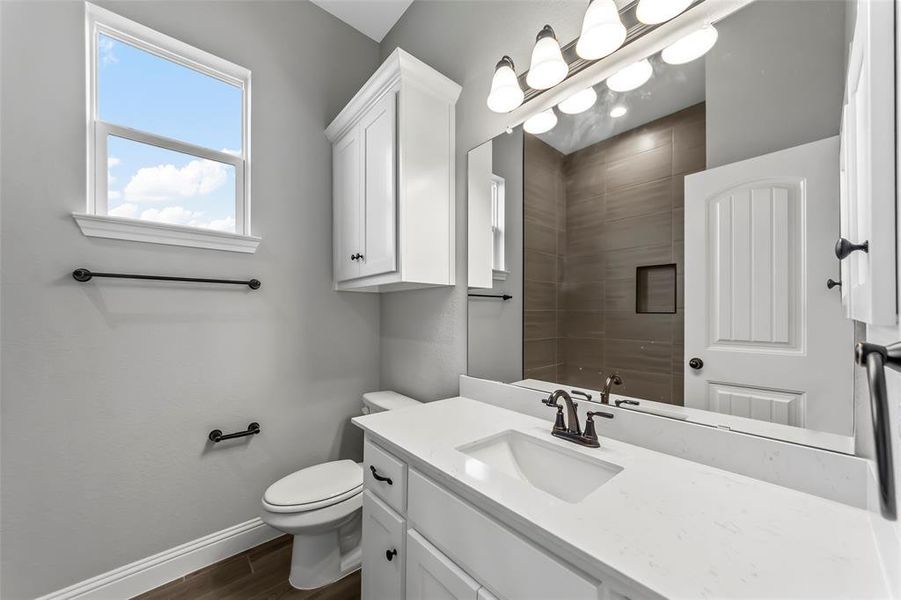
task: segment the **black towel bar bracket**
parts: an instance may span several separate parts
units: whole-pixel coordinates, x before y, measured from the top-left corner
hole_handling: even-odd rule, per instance
[[[888,366],[897,371],[901,371],[901,341],[887,346],[864,342],[856,344],[855,357],[857,364],[866,368],[870,395],[871,420],[873,428],[881,510],[882,514],[886,519],[895,520],[897,515],[892,452],[891,427],[889,419],[889,402],[884,367]]]
[[[217,443],[226,440],[249,436],[261,433],[261,428],[258,422],[253,422],[248,425],[246,430],[229,434],[225,434],[219,429],[212,430],[208,435],[208,439],[214,443]]]
[[[72,275],[75,280],[81,282],[87,282],[94,278],[136,279],[141,280],[168,281],[223,284],[238,285],[246,285],[252,290],[256,290],[261,287],[261,283],[258,279],[242,280],[236,280],[212,278],[203,278],[171,276],[113,273],[93,272],[84,268],[78,268],[73,271]]]

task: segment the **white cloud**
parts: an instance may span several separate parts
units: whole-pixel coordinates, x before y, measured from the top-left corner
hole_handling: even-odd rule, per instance
[[[110,200],[116,200],[121,199],[122,195],[121,191],[115,190],[109,190],[107,196],[109,201]]]
[[[138,207],[134,204],[128,203],[124,203],[109,210],[108,213],[111,216],[131,218],[136,218]],[[109,196],[111,199],[114,192],[110,192]]]
[[[212,229],[220,231],[234,232],[236,225],[235,218],[230,216],[220,219],[216,219],[207,224],[206,227]]]
[[[121,164],[121,159],[117,157],[111,156],[107,158],[108,168],[112,168]]]
[[[106,66],[118,63],[118,58],[114,55],[114,50],[116,46],[116,41],[107,37],[100,37],[98,48],[102,66]]]
[[[177,198],[190,198],[211,193],[223,185],[227,180],[226,166],[217,162],[203,159],[191,160],[185,167],[178,168],[171,164],[160,165],[153,167],[146,167],[139,169],[126,186],[124,192],[128,201],[143,202],[157,202],[170,201]]]
[[[181,206],[168,206],[160,209],[150,208],[142,211],[139,218],[143,220],[208,229],[235,232],[235,218],[231,216],[220,219],[208,220],[203,218],[203,211],[192,211]]]
[[[140,219],[179,225],[199,226],[200,220],[203,214],[201,211],[192,211],[180,206],[168,206],[161,209],[152,208],[144,210],[140,215]]]

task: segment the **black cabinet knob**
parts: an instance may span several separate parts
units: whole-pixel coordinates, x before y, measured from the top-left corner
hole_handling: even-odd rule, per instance
[[[704,364],[703,360],[697,357],[694,357],[689,360],[689,367],[695,370],[699,370],[703,368]]]
[[[352,254],[350,258],[353,261],[357,260],[357,258],[356,254]]]
[[[839,288],[842,284],[841,281],[836,281],[830,278],[831,279],[828,279],[826,283],[826,287],[831,290],[832,289],[838,286]]]
[[[395,549],[390,549],[392,550],[387,550],[385,554],[386,558],[389,562],[393,560],[394,556],[398,555],[397,554],[397,550]]]
[[[852,253],[856,251],[862,251],[868,254],[869,244],[868,240],[860,244],[855,244],[844,238],[839,238],[836,243],[834,249],[836,257],[840,260],[847,258]]]

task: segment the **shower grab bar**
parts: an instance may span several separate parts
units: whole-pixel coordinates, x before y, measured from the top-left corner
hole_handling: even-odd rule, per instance
[[[901,341],[885,346],[865,342],[856,344],[855,357],[857,364],[866,368],[870,395],[871,418],[873,427],[881,511],[883,516],[889,520],[896,520],[897,514],[892,453],[891,426],[889,419],[889,402],[884,369],[886,365],[897,371],[901,371]]]
[[[208,439],[214,443],[217,443],[226,440],[249,436],[257,434],[261,432],[261,428],[258,422],[253,422],[248,425],[246,430],[229,434],[223,434],[222,430],[216,429],[212,430],[208,435]]]
[[[252,290],[256,290],[261,287],[261,283],[258,279],[242,280],[219,279],[213,278],[201,278],[174,276],[165,276],[116,273],[94,272],[84,268],[78,268],[73,271],[72,275],[75,280],[81,282],[89,282],[93,277],[106,278],[129,279],[164,281],[195,282],[240,285],[246,285]]]

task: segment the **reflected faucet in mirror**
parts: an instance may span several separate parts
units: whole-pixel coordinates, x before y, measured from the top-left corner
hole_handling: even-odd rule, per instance
[[[606,380],[603,388],[601,394],[601,404],[609,404],[609,400],[610,390],[613,385],[621,385],[623,382],[620,376],[616,374],[611,374]]]

